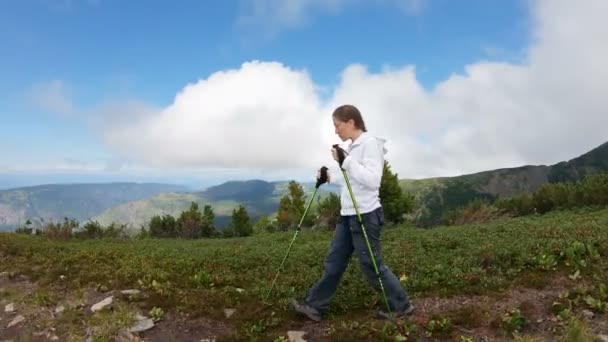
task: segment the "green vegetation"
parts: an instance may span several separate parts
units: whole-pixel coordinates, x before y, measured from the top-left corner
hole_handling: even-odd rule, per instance
[[[384,164],[383,173],[379,194],[380,192],[380,199],[383,206],[385,218],[387,222],[391,222],[396,224],[403,223],[405,219],[405,215],[411,212],[414,208],[414,197],[409,193],[404,193],[399,184],[398,174],[393,174],[389,163],[385,160]]]
[[[543,214],[551,211],[567,209],[590,207],[603,207],[608,206],[608,173],[601,173],[589,176],[577,181],[558,183],[549,183],[542,186],[535,192],[507,198],[502,198],[492,202],[478,199],[471,201],[467,205],[448,212],[444,216],[444,222],[448,224],[463,224],[476,222],[480,223],[506,216],[511,217],[522,216],[534,214]]]
[[[0,234],[1,271],[26,275],[43,284],[62,282],[73,292],[84,287],[121,289],[138,288],[151,294],[156,313],[176,311],[223,320],[223,308],[235,308],[239,314],[230,319],[237,327],[233,339],[247,340],[267,336],[281,337],[297,318],[286,308],[289,297],[299,296],[320,276],[323,269],[322,256],[326,254],[332,235],[329,230],[304,230],[300,235],[283,270],[267,307],[262,302],[292,235],[289,231],[243,238],[186,240],[182,239],[142,239],[52,240],[42,235]],[[606,315],[608,274],[608,210],[577,209],[573,211],[554,211],[544,215],[495,220],[491,222],[426,230],[405,226],[386,230],[383,237],[385,260],[416,300],[424,298],[482,294],[494,296],[511,287],[543,287],[559,276],[569,276],[582,286],[554,301],[558,304],[546,309],[564,317],[564,327],[573,318],[564,311],[590,310],[599,315]],[[418,323],[405,320],[396,325],[370,319],[370,309],[381,306],[380,297],[370,289],[356,263],[350,263],[330,310],[325,334],[335,338],[353,339],[380,338],[412,338],[426,336],[459,338],[458,324],[474,324],[476,310],[467,313],[461,308],[460,317],[439,312]],[[496,323],[496,334],[534,333],[534,323],[522,308],[513,307],[504,312],[486,311]],[[569,334],[579,334],[577,328],[568,328]],[[116,330],[109,325],[104,331],[111,333]],[[240,217],[243,211],[235,210],[235,216]],[[566,330],[556,329],[556,337]]]
[[[608,171],[608,143],[604,143],[591,151],[569,161],[548,166],[542,165],[535,166],[531,165],[487,171],[478,173],[452,177],[433,178],[418,180],[400,180],[400,184],[403,190],[414,195],[415,199],[415,209],[410,219],[417,225],[423,227],[430,227],[444,224],[447,216],[453,211],[475,201],[493,202],[499,199],[517,197],[535,192],[547,185],[562,182],[576,182],[593,175]]]
[[[382,307],[381,296],[371,290],[355,261],[349,265],[325,322],[314,333],[316,337],[351,340],[394,340],[447,339],[472,342],[476,329],[483,327],[499,338],[509,337],[519,341],[552,340],[593,340],[595,326],[582,316],[591,314],[605,320],[608,312],[608,173],[604,173],[607,143],[592,152],[556,166],[530,166],[492,171],[458,177],[400,181],[386,162],[380,195],[388,223],[383,234],[383,257],[415,301],[449,302],[451,298],[472,299],[469,304],[428,311],[418,316],[391,323],[370,319],[372,309]],[[26,295],[13,288],[0,288],[0,299],[21,300],[25,306],[51,308],[61,302],[62,294],[128,288],[142,289],[145,310],[157,323],[179,314],[225,322],[223,308],[235,308],[237,313],[229,322],[236,329],[227,333],[226,340],[282,339],[297,318],[287,309],[288,298],[299,297],[320,277],[340,206],[338,195],[322,190],[303,221],[303,230],[295,244],[268,303],[262,301],[312,193],[311,188],[293,181],[278,183],[253,181],[227,183],[200,193],[161,194],[148,200],[123,204],[130,209],[152,215],[141,222],[136,235],[128,224],[90,220],[83,224],[68,216],[58,222],[26,222],[14,233],[0,233],[0,274],[14,280],[24,275],[41,287]],[[85,332],[79,322],[88,322],[102,339],[113,339],[134,321],[131,305],[119,301],[111,312],[103,312],[86,318],[73,307],[59,320],[69,325],[56,331],[82,339]],[[546,300],[542,303],[502,301],[514,289],[540,291]],[[27,192],[11,191],[0,195],[13,201],[27,201]],[[503,305],[501,311],[479,298],[487,298]],[[449,225],[428,230],[414,227],[439,224]],[[225,229],[217,229],[218,217],[225,223]],[[555,282],[562,291],[555,294]]]

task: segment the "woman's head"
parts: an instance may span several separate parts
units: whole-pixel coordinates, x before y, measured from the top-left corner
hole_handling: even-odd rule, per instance
[[[362,133],[367,131],[366,127],[360,112],[354,105],[342,105],[334,110],[332,116],[336,133],[343,141],[349,139],[354,139]]]

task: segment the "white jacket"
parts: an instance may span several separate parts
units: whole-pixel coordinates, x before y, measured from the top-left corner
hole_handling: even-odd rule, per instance
[[[379,189],[383,172],[384,160],[384,156],[387,152],[384,146],[386,141],[381,138],[375,137],[364,131],[357,139],[350,144],[344,143],[340,145],[348,154],[346,156],[342,166],[346,173],[354,195],[360,214],[368,213],[380,207]],[[331,182],[340,184],[341,188],[341,215],[357,215],[352,200],[342,172],[336,162],[335,167],[330,167]]]

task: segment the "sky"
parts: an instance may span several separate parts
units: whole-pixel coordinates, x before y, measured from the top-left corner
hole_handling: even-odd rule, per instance
[[[608,20],[608,1],[602,0],[462,0],[228,0],[224,1],[8,0],[0,4],[0,188],[46,183],[126,181],[178,183],[200,188],[230,180],[249,179],[313,181],[318,167],[334,165],[329,146],[340,141],[334,133],[330,114],[339,104],[353,104],[360,109],[370,133],[386,140],[387,159],[400,178],[420,178],[457,175],[507,167],[550,164],[578,156],[608,140],[608,117],[604,100],[608,82]]]

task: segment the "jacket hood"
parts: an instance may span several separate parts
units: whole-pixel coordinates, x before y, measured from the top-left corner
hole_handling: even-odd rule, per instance
[[[345,142],[342,144],[340,144],[341,147],[354,146],[359,144],[370,139],[375,139],[379,146],[381,146],[383,151],[383,155],[387,153],[387,149],[385,145],[387,140],[383,138],[372,135],[368,132],[364,132],[357,140],[352,142],[352,143]]]
[[[388,150],[387,152],[386,144],[385,146],[387,140],[383,138],[379,137],[373,137],[377,140],[378,144],[382,147],[383,153],[383,154],[387,154]]]

